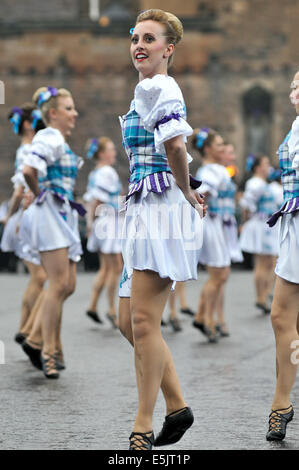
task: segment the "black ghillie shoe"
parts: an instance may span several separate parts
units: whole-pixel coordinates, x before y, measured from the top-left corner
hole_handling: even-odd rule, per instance
[[[228,331],[224,328],[224,324],[217,324],[216,327],[216,332],[222,337],[229,337],[230,335]]]
[[[25,341],[27,340],[24,340],[22,344],[22,347],[24,351],[29,358],[33,366],[40,370],[42,370],[41,351],[41,349],[35,348],[34,348]]]
[[[180,309],[180,311],[183,315],[184,314],[191,316],[195,316],[195,312],[193,311],[189,308],[183,308],[185,309]]]
[[[59,377],[59,373],[57,369],[56,360],[55,355],[47,355],[47,357],[44,357],[41,353],[42,369],[46,378],[51,379],[58,379]]]
[[[205,336],[209,336],[210,330],[206,327],[204,323],[194,320],[192,324],[194,328],[196,328],[200,330]]]
[[[58,371],[61,370],[65,370],[66,368],[65,362],[64,359],[63,352],[60,350],[55,352],[56,368]]]
[[[270,314],[271,312],[271,310],[267,305],[259,303],[256,303],[255,306],[260,309],[265,313],[263,314]]]
[[[130,445],[129,450],[151,450],[153,445],[154,445],[154,435],[153,431],[150,431],[146,433],[136,432],[132,432],[129,438],[130,442]]]
[[[102,324],[103,322],[97,313],[98,312],[88,311],[87,310],[86,315],[90,318],[95,322],[97,323],[101,323]]]
[[[178,332],[182,331],[182,328],[178,319],[176,318],[170,318],[169,320],[169,324],[170,324],[174,332]]]
[[[284,409],[272,410],[269,416],[269,430],[265,438],[269,441],[280,441],[284,439],[286,434],[286,428],[288,423],[293,419],[294,413],[293,407],[291,404],[290,407]],[[278,413],[287,409],[291,408],[288,413]]]
[[[26,338],[26,336],[19,332],[19,333],[16,334],[14,338],[14,339],[18,344],[22,344],[23,342]]]
[[[194,421],[194,417],[192,411],[190,407],[185,407],[170,414],[165,417],[165,420],[161,431],[155,440],[154,443],[155,446],[163,446],[173,444],[179,441],[182,437],[188,428],[192,425]]]

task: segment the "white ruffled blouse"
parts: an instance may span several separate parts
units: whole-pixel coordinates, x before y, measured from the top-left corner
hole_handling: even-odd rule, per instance
[[[172,77],[160,74],[156,74],[153,78],[147,78],[138,83],[135,90],[134,101],[136,113],[141,117],[144,128],[149,132],[154,133],[155,148],[158,154],[165,154],[164,142],[181,135],[186,143],[188,136],[192,135],[193,131],[189,124],[186,121],[186,110],[183,95],[177,83]],[[188,154],[188,162],[192,161],[192,157]],[[159,122],[165,119],[166,122]]]
[[[293,123],[291,131],[291,135],[289,140],[288,143],[290,159],[292,160],[292,168],[296,171],[296,175],[299,180],[299,116],[298,116]]]

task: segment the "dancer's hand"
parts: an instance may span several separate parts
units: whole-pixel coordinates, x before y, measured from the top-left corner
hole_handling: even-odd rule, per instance
[[[186,199],[199,213],[202,219],[206,214],[207,208],[207,207],[204,203],[204,198],[196,191],[190,188],[187,192],[183,193]]]

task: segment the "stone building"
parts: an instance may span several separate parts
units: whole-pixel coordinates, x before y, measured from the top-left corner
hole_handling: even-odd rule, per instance
[[[181,18],[185,29],[184,39],[177,49],[174,65],[171,72],[182,87],[188,110],[188,120],[193,127],[208,126],[215,128],[236,145],[240,167],[244,168],[245,156],[250,152],[265,152],[276,162],[275,150],[294,119],[294,113],[288,99],[290,81],[299,66],[298,39],[299,0],[151,0],[6,0],[0,0],[0,78],[5,84],[5,104],[0,105],[0,202],[11,192],[10,177],[13,171],[13,163],[18,140],[13,134],[7,116],[9,109],[28,100],[39,86],[48,85],[69,88],[72,92],[80,115],[71,143],[74,150],[82,156],[86,139],[91,136],[110,135],[118,146],[118,169],[125,184],[127,180],[128,164],[121,143],[118,115],[127,111],[137,79],[129,57],[129,31],[139,10],[158,7],[173,12]],[[82,195],[92,163],[87,161],[78,181],[77,192]],[[190,167],[194,172],[199,164],[197,157]]]

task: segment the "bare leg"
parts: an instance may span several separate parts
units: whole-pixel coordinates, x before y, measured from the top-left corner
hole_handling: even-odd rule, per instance
[[[224,318],[224,285],[222,285],[220,289],[219,295],[216,307],[217,319],[218,324],[222,325],[223,324],[225,323]]]
[[[263,255],[255,255],[255,282],[257,299],[257,303],[264,305],[267,305],[268,296],[269,292],[270,279],[272,279],[272,257]]]
[[[179,297],[180,307],[181,309],[185,309],[189,308],[186,296],[185,282],[177,282],[176,285],[176,293],[177,293]]]
[[[42,291],[36,301],[28,319],[27,320],[24,326],[20,332],[26,336],[28,337],[31,333],[34,327],[35,320],[39,309],[41,304],[42,298],[44,294],[44,291]],[[41,331],[40,334],[41,336]]]
[[[65,301],[68,297],[72,295],[75,290],[76,286],[76,263],[72,261],[70,261],[69,268],[69,274],[68,285],[64,300]],[[58,321],[56,336],[56,352],[62,357],[63,353],[62,352],[63,350],[61,338],[62,318],[62,309],[59,314]]]
[[[202,291],[201,296],[204,295],[204,304],[206,319],[206,326],[211,330],[212,334],[215,334],[215,327],[214,312],[216,308],[219,297],[221,293],[221,288],[227,280],[229,275],[230,269],[229,267],[219,268],[212,267],[208,267],[209,278],[204,285]]]
[[[293,341],[298,341],[299,337],[297,329],[298,322],[299,290],[299,285],[291,283],[277,276],[274,293],[274,298],[272,306],[271,319],[276,341],[277,375],[276,389],[272,405],[272,409],[283,409],[289,407],[290,403],[290,393],[294,383],[298,366],[296,356],[292,360],[291,356],[295,351],[291,346]],[[298,345],[295,346],[298,350]]]
[[[177,319],[176,301],[176,295],[177,293],[175,288],[175,291],[171,291],[169,298],[170,316],[171,319]]]
[[[152,428],[152,418],[155,404],[164,373],[167,361],[167,351],[161,333],[161,319],[165,304],[170,293],[171,283],[170,279],[161,279],[156,272],[144,271],[134,271],[132,279],[131,311],[132,313],[132,327],[134,342],[135,363],[137,384],[139,401],[139,405],[134,427],[134,432],[149,432]]]
[[[186,406],[181,390],[178,378],[173,361],[170,351],[166,343],[163,338],[167,357],[165,369],[161,383],[161,388],[166,404],[166,415],[167,415]],[[120,298],[119,303],[119,316],[120,330],[134,348],[134,344],[132,328],[130,306],[130,298]]]
[[[56,348],[56,336],[59,323],[59,316],[62,309],[63,302],[68,291],[69,285],[69,274],[70,264],[68,258],[68,251],[66,247],[62,249],[41,253],[42,263],[46,271],[49,281],[49,285],[46,291],[41,305],[42,317],[43,356],[53,356]]]
[[[23,329],[38,298],[43,288],[44,284],[46,280],[46,274],[42,266],[38,266],[30,262],[24,261],[24,263],[28,269],[30,274],[30,279],[24,294],[22,301],[21,317],[19,331]]]
[[[98,272],[94,281],[91,295],[91,299],[90,303],[89,308],[90,311],[95,312],[97,311],[97,306],[98,300],[104,287],[106,281],[107,271],[106,259],[105,255],[100,255],[99,253],[100,264],[100,268]]]
[[[107,289],[108,298],[109,306],[109,312],[108,312],[110,316],[116,316],[115,297],[116,290],[120,273],[119,266],[119,262],[116,254],[112,254],[108,255],[104,255],[106,268],[107,270],[105,286]]]

